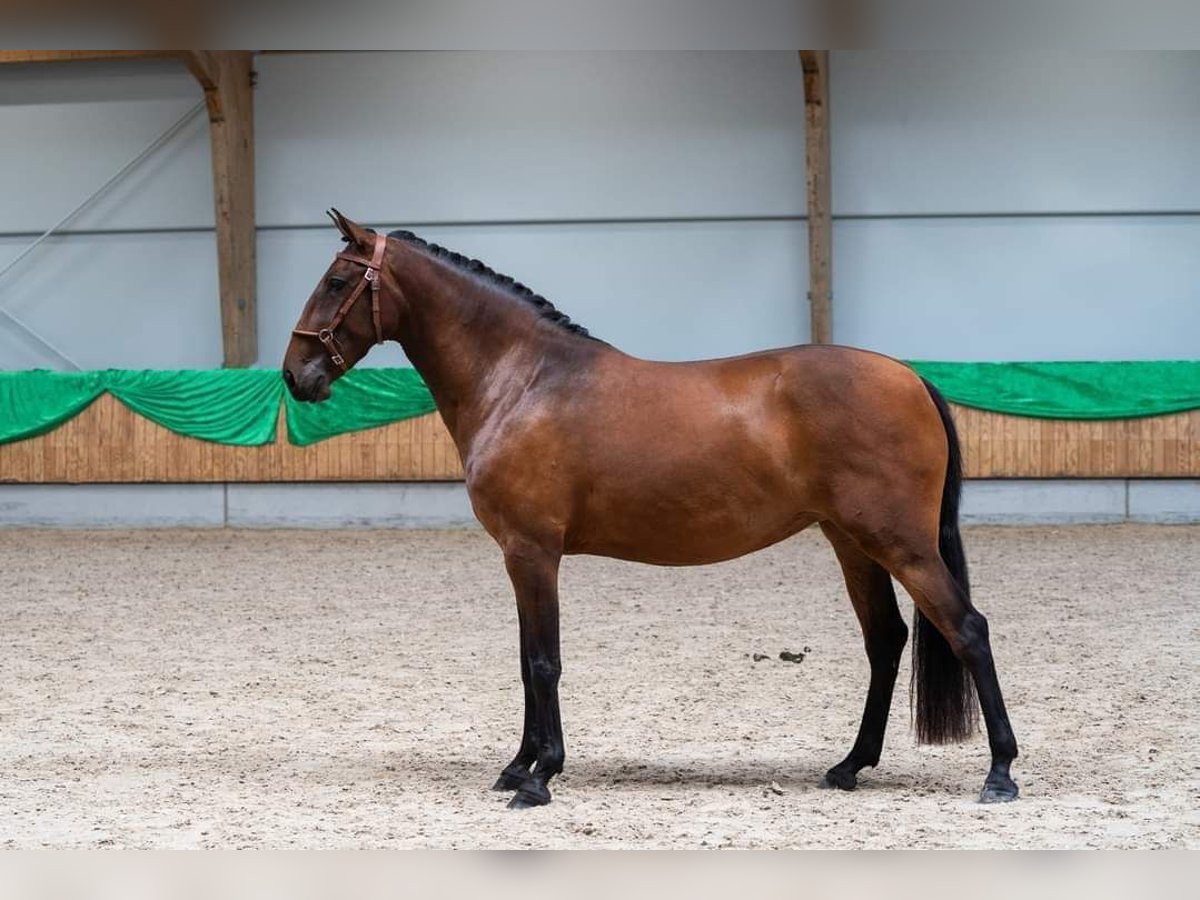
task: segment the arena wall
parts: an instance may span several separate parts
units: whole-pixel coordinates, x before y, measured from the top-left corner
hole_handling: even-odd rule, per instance
[[[794,53],[631,53],[627,54],[353,53],[260,55],[256,96],[260,366],[277,366],[296,315],[336,243],[321,213],[330,204],[379,227],[409,227],[529,282],[600,336],[633,353],[667,360],[722,355],[807,340],[802,83]],[[1194,358],[1199,348],[1200,192],[1192,150],[1200,140],[1200,54],[833,52],[834,339],[908,358],[957,360]],[[207,134],[200,116],[172,143],[102,198],[4,280],[2,302],[87,368],[201,368],[219,366],[221,355]],[[0,133],[7,134],[0,171],[0,265],[129,159],[198,98],[192,78],[176,64],[139,62],[8,68],[0,82]],[[22,484],[438,481],[459,478],[458,462],[436,416],[339,438],[313,447],[220,448],[173,435],[106,399],[55,433],[0,448],[2,480]],[[959,409],[970,477],[991,478],[1200,478],[1196,413],[1121,422],[1051,422]],[[0,367],[18,369],[56,364],[7,326],[0,326]],[[404,365],[399,349],[373,351],[368,365]]]

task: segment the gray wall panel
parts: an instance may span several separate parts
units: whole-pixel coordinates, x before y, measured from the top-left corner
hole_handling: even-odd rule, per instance
[[[993,52],[835,51],[831,63],[831,122],[834,163],[833,203],[837,213],[1151,211],[1200,208],[1196,148],[1200,143],[1200,53],[1118,51],[1102,53],[1006,50]]]
[[[834,338],[839,342],[863,346],[905,358],[956,360],[1112,359],[1195,358],[1200,351],[1200,217],[845,221],[835,224]]]
[[[332,230],[295,231],[333,204],[368,223],[468,222],[417,230],[531,284],[604,338],[636,354],[671,359],[730,354],[807,338],[803,165],[802,84],[794,53],[686,53],[672,54],[309,54],[259,57],[257,107],[261,365],[276,366],[300,308],[335,247]],[[838,221],[835,231],[834,337],[903,356],[962,359],[1179,357],[1199,354],[1200,221],[1195,217],[1030,218],[1045,211],[1200,210],[1200,183],[1193,150],[1200,142],[1200,53],[927,53],[835,51],[832,82],[835,209],[886,218]],[[222,359],[212,233],[146,234],[56,238],[0,283],[0,303],[27,319],[88,366],[212,366]],[[40,230],[103,181],[200,96],[179,64],[109,64],[5,68],[0,77],[0,232]],[[209,228],[213,215],[206,125],[203,118],[72,226],[101,229]],[[0,322],[0,365],[11,368],[54,363]],[[582,224],[578,219],[789,217],[779,221]],[[1011,213],[1004,219],[889,220],[885,217],[928,212]],[[0,238],[0,266],[27,242]],[[372,364],[397,364],[403,357],[393,348],[371,356]],[[484,225],[532,219],[564,220],[564,224]]]
[[[180,63],[109,63],[3,67],[0,79],[0,233],[39,232],[49,227],[107,180],[203,97],[199,87]],[[207,120],[202,112],[183,132],[67,226],[76,229],[111,229],[214,226]]]
[[[222,365],[215,240],[210,232],[183,234],[131,234],[81,235],[49,242],[23,261],[21,278],[7,278],[0,287],[0,302],[86,368],[208,368]],[[60,367],[53,357],[46,356],[7,323],[0,323],[0,347],[15,354],[3,356],[3,368]],[[0,238],[0,259],[9,258],[25,241]]]
[[[32,527],[140,528],[184,527],[375,528],[478,528],[463,483],[416,483],[401,484],[315,483],[176,485],[134,484],[94,485],[0,485],[0,529]],[[1121,522],[1200,523],[1200,481],[1183,479],[1168,481],[1108,479],[984,480],[971,480],[964,485],[962,515],[966,524],[1065,524]]]
[[[83,528],[106,528],[221,527],[226,524],[226,486],[222,484],[0,484],[0,529],[16,527]]]
[[[375,53],[270,56],[258,58],[259,212],[263,223],[317,222],[327,205],[367,220],[441,221],[787,214],[803,212],[803,88],[798,56],[793,53],[562,54],[472,53]]]

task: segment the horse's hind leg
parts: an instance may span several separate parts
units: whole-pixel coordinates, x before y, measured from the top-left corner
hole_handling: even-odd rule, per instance
[[[928,623],[918,624],[918,630],[931,624],[938,634],[921,637],[927,643],[936,640],[939,635],[970,674],[983,712],[993,761],[979,799],[984,803],[1010,801],[1018,796],[1018,788],[1010,775],[1010,767],[1018,751],[1001,692],[991,650],[987,619],[969,602],[934,545],[923,553],[892,547],[887,567],[903,585]],[[955,672],[947,672],[945,662],[935,660],[932,676],[917,670],[918,691],[944,690],[957,692]],[[933,655],[931,651],[915,645],[915,656]],[[937,740],[938,723],[930,723],[934,726],[932,740]],[[952,726],[948,731],[949,740],[958,736]],[[935,677],[943,682],[942,687],[932,682]]]
[[[856,785],[858,772],[864,767],[877,765],[879,761],[901,655],[907,641],[908,629],[899,611],[889,572],[861,551],[845,534],[831,524],[822,523],[822,529],[832,545],[841,565],[850,597],[862,630],[871,672],[866,702],[857,738],[847,757],[827,772],[824,782],[826,786],[852,790]]]

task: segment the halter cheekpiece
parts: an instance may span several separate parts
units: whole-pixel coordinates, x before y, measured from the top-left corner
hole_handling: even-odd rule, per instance
[[[388,238],[382,234],[376,234],[372,258],[368,259],[348,252],[339,252],[335,258],[365,266],[364,276],[351,294],[341,305],[330,322],[318,331],[307,331],[296,327],[292,334],[317,338],[325,348],[334,364],[344,371],[347,367],[335,333],[369,283],[371,289],[372,313],[376,343],[383,343],[380,307],[381,268]]]

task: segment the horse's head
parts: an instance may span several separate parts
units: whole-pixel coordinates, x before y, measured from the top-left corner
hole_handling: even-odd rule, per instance
[[[373,345],[384,340],[383,319],[385,313],[381,306],[384,256],[388,239],[351,221],[335,209],[328,213],[340,231],[346,244],[323,275],[309,299],[295,328],[283,361],[283,377],[294,398],[305,401],[320,401],[330,397],[330,385],[363,358]]]

